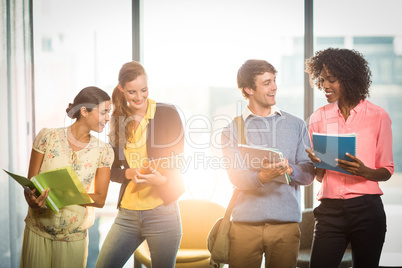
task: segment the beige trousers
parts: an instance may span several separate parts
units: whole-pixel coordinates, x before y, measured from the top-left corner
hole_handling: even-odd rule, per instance
[[[30,230],[28,227],[25,227],[23,241],[20,268],[84,268],[86,267],[88,252],[88,245],[89,241],[88,236],[81,240],[72,242],[56,241],[48,239],[38,235]]]
[[[296,267],[298,253],[300,240],[300,231],[297,223],[289,223],[275,224],[263,223],[259,224],[237,223],[232,223],[230,234],[230,245],[229,268],[260,268],[263,254],[265,254],[265,268],[292,268]]]

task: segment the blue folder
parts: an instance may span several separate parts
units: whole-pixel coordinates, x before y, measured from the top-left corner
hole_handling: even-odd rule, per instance
[[[314,151],[316,156],[321,159],[321,162],[314,163],[315,167],[325,169],[331,170],[347,174],[351,174],[343,169],[336,165],[337,163],[334,159],[339,159],[343,160],[352,161],[351,158],[345,155],[347,153],[356,156],[356,137],[355,133],[335,135],[331,134],[313,133],[312,137],[313,141]]]

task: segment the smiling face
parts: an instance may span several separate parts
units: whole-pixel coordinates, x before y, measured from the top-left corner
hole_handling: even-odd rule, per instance
[[[320,75],[319,80],[321,88],[323,91],[327,99],[328,103],[332,103],[342,99],[342,90],[338,79],[330,74],[326,68],[324,67],[321,72]]]
[[[252,112],[258,115],[265,116],[270,113],[271,106],[276,105],[276,98],[275,100],[277,90],[276,77],[273,73],[266,72],[262,74],[255,76],[255,90],[248,88],[244,88],[249,95],[248,100],[249,98],[249,107]]]
[[[120,91],[124,94],[126,100],[130,108],[134,113],[139,112],[145,112],[147,109],[147,99],[149,94],[147,81],[146,74],[137,77],[135,80],[125,83],[123,88],[120,84],[119,87]]]
[[[87,123],[90,130],[93,131],[99,132],[99,133],[103,131],[107,122],[110,120],[111,102],[110,100],[101,103],[95,107],[89,112],[86,111],[87,115],[84,117]]]

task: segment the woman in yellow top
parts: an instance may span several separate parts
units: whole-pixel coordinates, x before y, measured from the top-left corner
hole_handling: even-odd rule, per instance
[[[111,123],[110,140],[115,152],[115,160],[112,166],[111,180],[122,184],[118,201],[118,214],[104,242],[97,261],[96,267],[122,267],[141,243],[146,239],[150,249],[152,267],[161,267],[166,268],[175,266],[175,261],[182,234],[180,216],[177,200],[184,191],[184,185],[180,172],[177,168],[177,157],[183,153],[184,141],[184,132],[182,123],[178,113],[174,106],[156,102],[148,98],[149,92],[146,73],[142,65],[134,61],[123,65],[119,73],[119,83],[114,90],[112,97],[113,111]],[[168,164],[164,163],[158,171],[152,167],[148,169],[148,174],[139,173],[140,168],[150,159],[169,158]]]

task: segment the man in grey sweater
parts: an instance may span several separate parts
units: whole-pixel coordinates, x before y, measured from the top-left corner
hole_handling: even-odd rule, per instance
[[[277,108],[275,98],[277,90],[276,81],[276,69],[268,62],[261,60],[247,60],[238,71],[237,80],[238,86],[248,103],[241,116],[244,122],[244,129],[245,141],[247,145],[269,148],[275,148],[283,153],[284,158],[282,162],[272,164],[265,160],[262,169],[258,171],[250,170],[239,164],[238,158],[240,154],[238,147],[239,141],[236,122],[232,121],[222,132],[222,146],[223,156],[230,160],[227,169],[231,183],[240,190],[232,214],[232,225],[230,233],[231,244],[229,264],[230,268],[246,268],[261,267],[262,255],[265,254],[266,267],[275,268],[295,267],[299,250],[300,232],[297,223],[301,221],[300,194],[300,185],[308,185],[312,183],[314,178],[314,167],[304,150],[311,147],[307,129],[304,121],[299,118]],[[274,181],[275,178],[286,173],[290,175],[291,182],[287,184]]]

